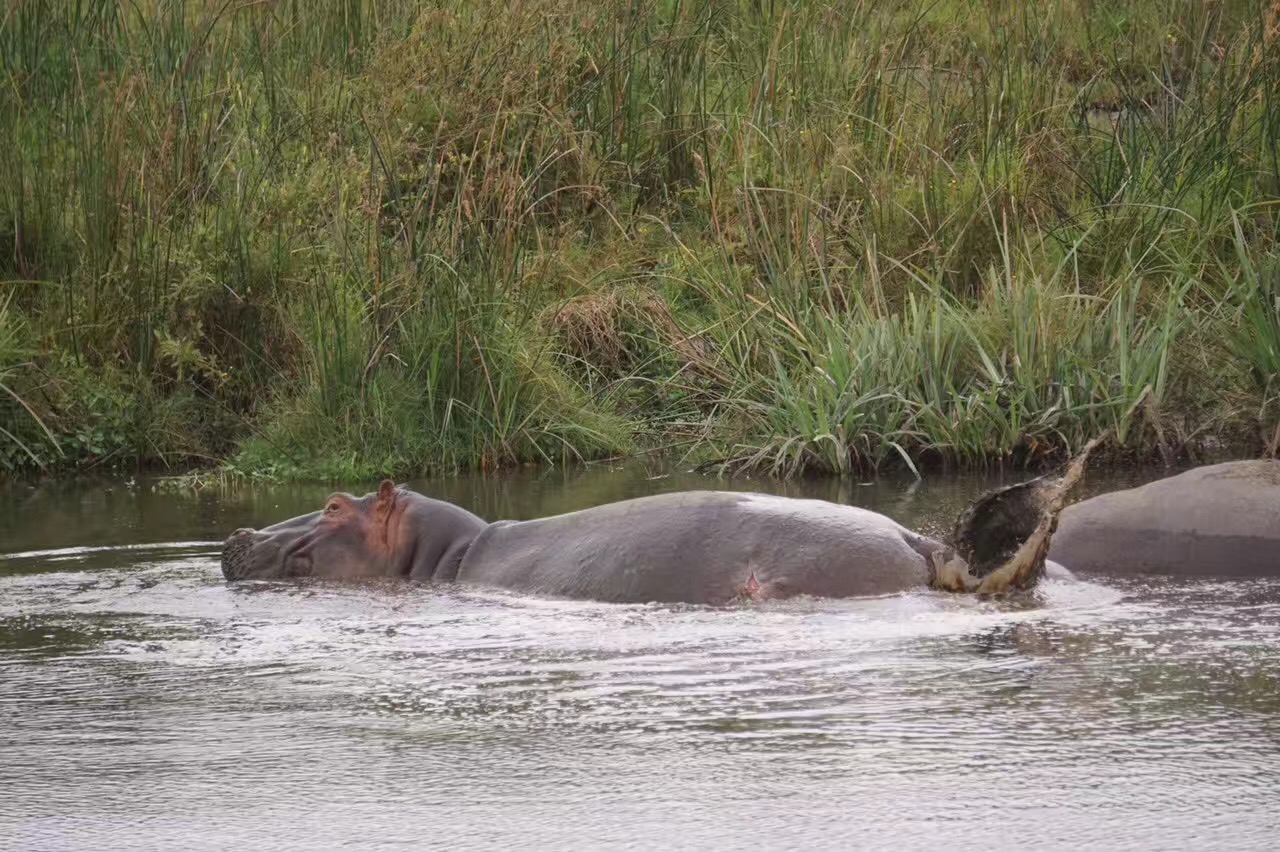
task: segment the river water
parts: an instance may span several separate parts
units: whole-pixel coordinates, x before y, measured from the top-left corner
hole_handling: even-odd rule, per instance
[[[724,609],[564,602],[477,589],[430,590],[402,584],[224,583],[218,570],[218,542],[238,525],[261,525],[319,507],[327,488],[170,493],[142,481],[9,486],[0,508],[0,686],[0,849],[755,848],[1004,848],[1263,849],[1280,845],[1280,582],[1046,581],[1028,601],[994,602],[932,592],[846,602],[801,600]],[[726,482],[632,467],[415,483],[416,488],[491,517],[526,518],[657,491],[701,487],[764,490],[865,505],[934,532],[994,480],[971,478],[869,484]],[[1090,476],[1086,488],[1098,492],[1143,479]]]

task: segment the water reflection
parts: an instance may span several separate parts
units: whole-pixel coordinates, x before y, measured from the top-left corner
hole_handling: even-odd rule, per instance
[[[84,484],[28,490],[0,510],[0,539],[12,557],[0,561],[0,845],[13,848],[444,847],[976,847],[981,846],[1263,848],[1273,844],[1280,812],[1280,583],[1046,582],[1025,602],[1003,603],[927,593],[857,601],[788,601],[720,610],[557,601],[475,589],[425,590],[402,584],[223,584],[215,559],[224,532],[315,508],[327,488],[175,496],[137,487]],[[416,483],[420,489],[493,517],[527,517],[704,482],[632,467],[614,471]],[[830,498],[872,506],[916,526],[943,525],[991,479],[920,484],[715,483]]]

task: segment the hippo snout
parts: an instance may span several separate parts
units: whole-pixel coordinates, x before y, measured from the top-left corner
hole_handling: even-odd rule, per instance
[[[221,567],[224,577],[228,580],[238,580],[246,575],[249,564],[247,559],[254,542],[254,530],[247,528],[241,528],[232,533],[225,541],[221,556]]]

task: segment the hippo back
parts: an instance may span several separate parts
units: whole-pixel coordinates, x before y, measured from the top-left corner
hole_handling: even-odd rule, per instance
[[[1050,548],[1050,557],[1075,572],[1102,574],[1153,574],[1202,577],[1243,577],[1280,576],[1280,461],[1259,460],[1226,463],[1198,468],[1133,489],[1102,495],[1066,508]]]
[[[544,519],[490,524],[475,540],[460,567],[457,580],[550,595],[618,602],[722,603],[744,593],[778,597],[803,594],[831,597],[883,594],[925,588],[930,574],[922,552],[928,543],[885,516],[863,509],[824,502],[731,492],[700,491],[671,493],[613,503]]]

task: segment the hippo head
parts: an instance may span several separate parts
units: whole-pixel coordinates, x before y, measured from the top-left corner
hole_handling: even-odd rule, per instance
[[[433,577],[441,564],[453,559],[453,566],[485,523],[464,510],[398,488],[389,480],[383,480],[377,492],[358,497],[342,492],[329,495],[322,509],[259,530],[238,529],[224,543],[221,561],[223,575],[229,580],[311,577],[339,579],[398,576]]]
[[[929,553],[933,587],[945,590],[986,594],[1029,588],[1045,573],[1050,542],[1055,531],[1068,494],[1081,478],[1089,455],[1103,441],[1104,435],[1093,438],[1070,462],[1059,477],[1042,477],[987,492],[965,510],[957,521],[951,545]]]

